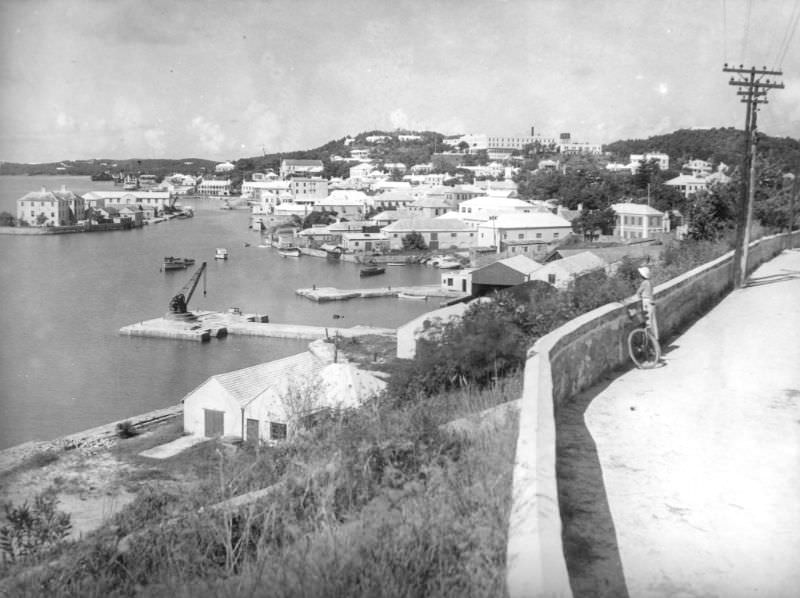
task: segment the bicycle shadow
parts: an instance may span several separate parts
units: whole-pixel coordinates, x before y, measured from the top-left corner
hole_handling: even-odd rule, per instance
[[[629,598],[613,520],[609,506],[596,444],[585,424],[584,415],[592,400],[606,389],[620,372],[615,372],[605,381],[575,396],[556,410],[556,440],[557,454],[556,465],[562,526],[562,540],[571,587],[575,596],[601,596]]]
[[[785,274],[776,274],[768,275],[756,278],[749,278],[744,285],[745,288],[759,286],[792,280],[800,277],[800,271],[784,270]]]

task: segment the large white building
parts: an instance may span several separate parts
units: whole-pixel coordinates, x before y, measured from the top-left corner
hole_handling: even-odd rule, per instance
[[[478,224],[478,246],[485,247],[496,246],[498,252],[507,251],[511,253],[534,254],[544,253],[550,244],[559,242],[571,234],[572,230],[570,222],[548,211],[523,213],[504,213]]]
[[[620,203],[609,206],[614,210],[616,217],[615,222],[614,235],[626,239],[642,239],[651,238],[656,234],[669,231],[669,218],[662,212],[645,204],[627,203]]]
[[[390,249],[403,249],[402,241],[404,237],[413,232],[419,233],[423,238],[428,248],[434,250],[456,248],[460,250],[474,246],[476,233],[471,227],[456,219],[430,218],[404,218],[396,221],[380,230],[386,234],[389,241]]]
[[[85,206],[83,198],[62,186],[60,191],[49,191],[43,186],[40,191],[29,192],[17,201],[17,221],[23,221],[32,226],[65,226],[84,218]]]

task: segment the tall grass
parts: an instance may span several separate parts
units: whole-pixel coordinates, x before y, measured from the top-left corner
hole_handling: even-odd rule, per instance
[[[521,386],[518,376],[481,391],[467,389],[428,398],[400,409],[381,399],[356,411],[332,417],[277,447],[246,447],[232,454],[211,446],[201,455],[210,461],[200,477],[186,486],[148,487],[105,528],[86,539],[48,555],[51,565],[12,579],[5,589],[10,595],[89,596],[249,596],[503,596],[506,533],[517,422],[512,415],[485,433],[473,437],[455,436],[439,427],[448,420],[520,397]],[[269,498],[233,510],[212,507],[229,497],[271,486]]]

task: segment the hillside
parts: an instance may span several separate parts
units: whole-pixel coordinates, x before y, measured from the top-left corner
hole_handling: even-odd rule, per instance
[[[89,176],[103,173],[107,171],[115,174],[120,172],[143,173],[152,174],[161,177],[177,172],[192,174],[198,174],[202,172],[213,172],[216,161],[199,158],[167,159],[125,159],[100,158],[85,160],[66,160],[57,162],[28,164],[22,163],[4,162],[0,163],[0,175],[62,175]]]
[[[604,146],[604,150],[611,153],[616,160],[626,162],[630,154],[640,154],[648,152],[663,152],[669,155],[671,164],[679,165],[691,159],[703,159],[716,164],[723,162],[729,165],[738,165],[742,162],[744,149],[744,131],[732,127],[705,129],[683,129],[667,134],[655,136],[645,139],[619,140]],[[786,169],[797,169],[800,164],[800,139],[770,137],[761,133],[758,144],[759,155]]]

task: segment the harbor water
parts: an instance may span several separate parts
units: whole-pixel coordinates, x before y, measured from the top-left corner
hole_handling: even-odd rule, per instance
[[[368,325],[393,328],[434,307],[427,302],[399,301],[392,298],[355,299],[341,302],[317,303],[295,295],[295,289],[314,285],[350,288],[431,284],[439,281],[439,271],[423,266],[389,267],[381,277],[360,279],[358,265],[307,257],[286,259],[272,249],[258,247],[261,236],[248,228],[250,214],[245,210],[222,210],[221,200],[185,200],[195,211],[195,218],[163,222],[132,231],[32,236],[0,236],[0,449],[31,440],[46,440],[147,411],[173,405],[210,376],[302,352],[308,342],[231,336],[206,343],[120,336],[120,327],[166,314],[170,299],[182,289],[201,262],[208,262],[206,284],[201,279],[188,308],[223,311],[234,306],[245,312],[267,314],[271,322],[335,326]],[[114,187],[111,182],[92,182],[86,177],[0,177],[0,210],[16,214],[16,200],[31,190],[67,188],[77,193]],[[163,256],[194,257],[196,265],[185,270],[159,271]],[[229,260],[214,260],[216,247],[229,248]]]

